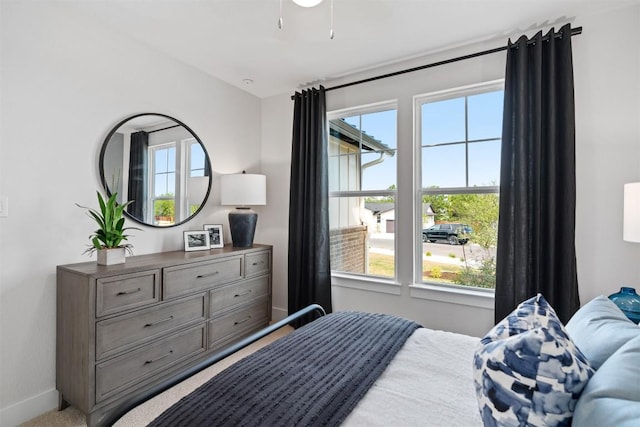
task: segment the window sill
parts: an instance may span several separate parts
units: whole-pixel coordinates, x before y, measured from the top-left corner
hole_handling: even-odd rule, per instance
[[[331,282],[332,286],[336,286],[369,291],[395,295],[401,295],[401,285],[392,280],[388,280],[383,278],[378,278],[366,276],[358,276],[336,273],[332,273],[331,278]]]
[[[471,306],[485,309],[494,310],[494,292],[454,287],[425,284],[415,284],[409,286],[410,290],[410,296],[413,298],[425,299],[448,303]]]

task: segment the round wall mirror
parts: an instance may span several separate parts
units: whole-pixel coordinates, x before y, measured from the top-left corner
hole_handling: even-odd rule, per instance
[[[209,195],[212,179],[210,160],[204,146],[199,138],[188,126],[176,119],[162,114],[152,113],[145,113],[131,116],[117,124],[108,134],[102,146],[99,162],[100,177],[108,196],[117,193],[117,202],[133,201],[126,209],[127,216],[143,224],[156,227],[169,227],[182,224],[194,217],[203,207]]]

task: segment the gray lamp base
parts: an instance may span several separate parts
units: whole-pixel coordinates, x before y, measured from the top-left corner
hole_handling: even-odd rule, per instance
[[[257,221],[257,213],[248,208],[236,208],[236,210],[229,212],[228,216],[233,246],[234,247],[252,247]]]

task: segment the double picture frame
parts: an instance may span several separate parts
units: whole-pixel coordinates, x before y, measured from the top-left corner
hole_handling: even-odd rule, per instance
[[[223,235],[223,226],[220,224],[205,224],[202,230],[194,230],[184,231],[184,251],[192,251],[207,250],[213,248],[224,248]]]

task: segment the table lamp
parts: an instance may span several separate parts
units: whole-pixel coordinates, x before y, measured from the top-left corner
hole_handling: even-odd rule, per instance
[[[258,215],[255,211],[251,210],[249,206],[256,205],[266,205],[266,176],[258,174],[248,174],[244,172],[240,174],[230,174],[221,176],[221,205],[236,205],[236,209],[230,212],[228,216],[232,240],[234,247],[252,247]]]

